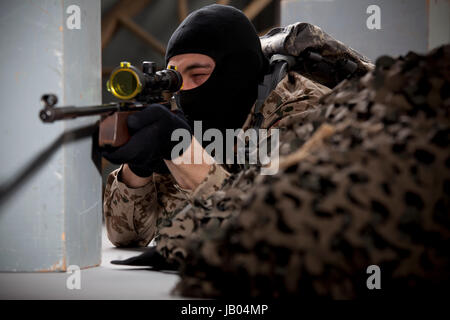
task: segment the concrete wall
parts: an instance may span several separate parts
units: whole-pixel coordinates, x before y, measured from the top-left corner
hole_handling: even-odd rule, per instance
[[[406,54],[409,50],[424,53],[438,45],[450,42],[450,27],[449,23],[450,11],[449,0],[281,0],[281,26],[297,22],[308,22],[319,26],[326,32],[365,55],[374,60],[381,55],[388,54],[394,56]],[[367,13],[367,8],[373,4],[380,8],[381,29],[368,29],[367,20],[374,12]]]
[[[428,48],[431,49],[441,45],[450,43],[450,0],[432,0],[428,2],[429,6],[428,8],[429,12],[428,21]]]
[[[96,122],[96,117],[45,124],[39,120],[40,98],[43,93],[55,93],[59,98],[59,105],[85,105],[101,103],[100,0],[30,1],[20,0],[0,2],[0,92],[2,99],[0,123],[0,271],[62,271],[72,264],[82,267],[94,266],[100,263],[101,235],[101,177],[91,160],[91,140],[89,136],[76,140],[81,130],[75,131]],[[66,19],[73,14],[65,13],[69,5],[77,5],[81,10],[81,29],[68,29]]]

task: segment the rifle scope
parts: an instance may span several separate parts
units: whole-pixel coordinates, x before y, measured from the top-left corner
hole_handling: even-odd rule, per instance
[[[119,64],[121,65],[113,70],[107,83],[107,90],[119,99],[126,100],[132,99],[139,95],[144,96],[150,94],[164,91],[175,92],[181,88],[182,84],[182,75],[173,68],[156,71],[156,67],[155,63],[146,61],[142,63],[142,72],[128,62],[124,61]]]

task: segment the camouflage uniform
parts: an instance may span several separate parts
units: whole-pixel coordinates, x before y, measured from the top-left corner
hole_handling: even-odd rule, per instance
[[[381,271],[381,296],[395,298],[411,295],[437,296],[448,289],[450,273],[450,117],[450,44],[423,57],[412,53],[397,60],[384,56],[377,60],[376,70],[359,79],[343,82],[321,99],[320,105],[299,115],[294,121],[285,121],[281,139],[281,172],[272,176],[258,176],[258,168],[250,168],[228,178],[221,190],[210,197],[208,207],[192,208],[174,219],[193,221],[201,225],[178,252],[183,253],[181,279],[174,291],[183,295],[199,297],[243,296],[266,297],[312,297],[353,298],[374,294],[366,288],[367,266],[378,265]]]
[[[213,165],[207,177],[195,190],[185,190],[178,186],[171,175],[154,174],[151,182],[142,188],[128,188],[119,178],[122,167],[112,172],[108,177],[104,195],[104,213],[108,237],[115,246],[147,246],[152,239],[157,236],[161,227],[167,227],[164,232],[165,238],[182,238],[182,234],[189,234],[189,228],[173,226],[182,218],[178,217],[173,221],[173,217],[185,207],[187,203],[204,206],[204,200],[221,188],[224,181],[230,174],[220,165]],[[319,83],[331,83],[329,74],[308,74],[307,70],[298,70],[309,75],[309,79],[302,76],[297,72],[290,72],[278,85],[267,98],[261,110],[264,118],[261,128],[279,127],[283,128],[287,124],[301,119],[306,111],[314,107],[321,96],[330,90]],[[358,64],[358,69],[355,75],[360,76],[373,67],[366,58],[332,38],[317,27],[306,23],[298,23],[282,28],[276,28],[261,38],[263,52],[268,58],[274,53],[279,53],[297,56],[304,50],[313,49],[331,61],[344,57],[350,59]],[[253,126],[254,117],[253,108],[243,127],[244,130]],[[168,258],[171,249],[165,247],[166,241],[158,247]],[[172,248],[178,247],[172,244]]]
[[[224,181],[230,175],[222,165],[213,165],[204,181],[194,190],[186,190],[181,188],[170,174],[166,175],[154,174],[151,182],[142,188],[130,188],[118,179],[122,167],[112,172],[108,178],[104,195],[104,214],[108,237],[115,246],[147,246],[152,239],[159,234],[158,230],[173,223],[177,225],[176,230],[171,232],[178,238],[182,235],[189,233],[189,226],[178,226],[176,221],[171,221],[175,214],[184,208],[188,203],[197,204],[201,202],[219,189]],[[292,72],[281,81],[277,87],[268,97],[261,110],[264,116],[262,128],[279,126],[286,120],[299,115],[316,105],[322,95],[329,92],[329,89],[302,76],[297,73]],[[251,126],[253,115],[253,110],[242,128],[246,129]]]

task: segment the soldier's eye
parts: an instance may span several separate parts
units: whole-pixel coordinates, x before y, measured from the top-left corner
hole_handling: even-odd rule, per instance
[[[209,75],[210,74],[201,73],[203,74],[195,74],[191,75],[192,80],[197,84],[200,84],[206,81]]]
[[[206,76],[209,74],[193,74],[192,77],[197,77]]]

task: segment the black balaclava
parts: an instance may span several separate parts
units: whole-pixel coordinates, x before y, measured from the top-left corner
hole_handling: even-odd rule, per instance
[[[262,53],[260,41],[252,24],[244,14],[239,10],[230,6],[216,5],[209,5],[191,13],[180,25],[170,38],[165,59],[167,64],[171,57],[186,53],[197,53],[204,54],[212,58],[216,65],[208,80],[198,87],[188,90],[183,90],[178,93],[180,105],[192,126],[194,120],[201,120],[203,129],[216,128],[223,132],[227,128],[235,129],[241,128],[245,121],[257,96],[257,87],[268,67],[268,62]]]

